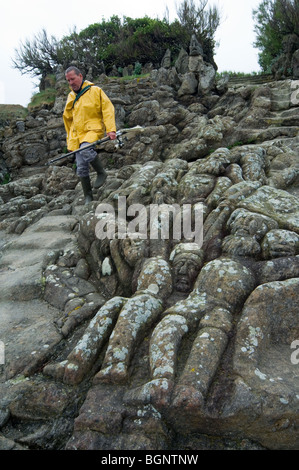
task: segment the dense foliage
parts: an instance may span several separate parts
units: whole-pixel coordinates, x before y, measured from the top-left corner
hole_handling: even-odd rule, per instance
[[[253,17],[255,21],[256,42],[253,45],[260,50],[259,57],[259,64],[264,72],[271,72],[271,68],[275,61],[284,53],[291,52],[287,50],[299,48],[299,0],[263,0],[260,4],[257,9],[253,11]]]
[[[145,64],[152,63],[154,67],[159,66],[167,49],[170,49],[173,61],[177,57],[181,47],[188,50],[192,33],[195,33],[203,48],[205,61],[213,62],[213,58],[215,46],[214,36],[220,21],[220,16],[216,7],[207,8],[207,0],[197,0],[198,6],[194,4],[193,0],[184,0],[178,10],[178,18],[170,23],[168,19],[154,19],[147,17],[134,19],[127,17],[121,19],[115,15],[108,20],[93,24],[78,33],[75,28],[69,35],[59,40],[54,37],[49,38],[45,30],[37,34],[32,41],[28,40],[21,44],[15,52],[14,67],[24,73],[42,77],[54,72],[59,65],[65,68],[75,61],[80,67],[84,65],[85,73],[92,67],[94,76],[101,72],[103,63],[108,74],[114,65],[121,68],[138,63]]]
[[[61,41],[61,47],[63,66],[70,63],[74,58],[81,63],[85,64],[87,68],[91,67],[96,70],[98,65],[102,60],[107,71],[111,70],[113,66],[122,67],[139,62],[143,64],[150,62],[155,65],[160,63],[168,47],[174,55],[177,55],[181,46],[186,47],[191,38],[177,20],[170,24],[165,20],[152,19],[148,17],[133,19],[128,17],[124,17],[122,23],[118,16],[114,16],[108,21],[104,20],[100,23],[93,24],[79,33],[75,31],[69,36],[65,38]]]

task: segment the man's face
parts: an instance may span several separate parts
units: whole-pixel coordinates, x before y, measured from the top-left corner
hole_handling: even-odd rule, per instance
[[[75,71],[72,70],[66,74],[66,79],[68,82],[73,91],[77,92],[80,88],[83,80],[83,78],[82,74],[77,75],[75,72]]]

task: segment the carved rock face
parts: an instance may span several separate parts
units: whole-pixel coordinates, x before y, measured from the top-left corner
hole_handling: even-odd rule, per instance
[[[146,253],[145,254],[146,247],[146,243],[144,240],[127,238],[121,241],[121,250],[124,258],[127,263],[132,267],[136,266],[137,262],[141,259],[143,259]]]
[[[201,258],[195,255],[189,254],[182,254],[177,256],[176,256],[173,263],[174,288],[181,292],[190,292],[194,284],[194,282],[200,270],[202,263]]]
[[[49,397],[64,397],[58,404],[51,398],[51,413],[61,419],[61,403],[68,409],[63,417],[68,420],[74,403],[82,399],[82,389],[91,388],[77,419],[69,446],[103,448],[143,445],[147,448],[176,448],[175,444],[197,448],[197,437],[217,430],[217,436],[253,439],[270,448],[292,448],[299,442],[295,424],[298,417],[298,367],[290,362],[292,342],[298,339],[298,287],[299,269],[298,246],[298,106],[292,102],[292,81],[257,85],[243,83],[218,94],[216,90],[203,96],[198,95],[199,67],[206,66],[200,56],[192,55],[187,62],[196,68],[191,75],[181,77],[170,68],[155,72],[148,78],[118,84],[114,80],[103,83],[113,94],[121,120],[145,126],[141,136],[129,141],[120,149],[108,146],[99,150],[108,173],[105,185],[94,193],[94,202],[88,209],[82,205],[82,193],[71,165],[52,167],[45,172],[28,177],[43,161],[22,168],[22,177],[0,187],[0,225],[12,242],[3,248],[0,273],[4,296],[11,304],[1,305],[9,322],[2,325],[2,332],[10,329],[7,350],[8,374],[28,373],[28,380],[16,383],[1,376],[1,406],[13,402],[10,407],[13,418],[35,422],[37,416],[44,420],[44,403],[35,395],[25,413],[22,404],[23,389],[34,390],[37,382],[49,387]],[[191,204],[193,224],[195,207],[203,204],[203,247],[197,248],[183,231],[180,239],[151,239],[148,223],[146,240],[99,239],[95,233],[99,218],[96,209],[100,203],[108,203],[116,210],[121,195],[128,204],[140,204],[149,216],[151,204]],[[18,160],[18,166],[22,164],[23,136],[29,130],[48,151],[55,152],[63,139],[58,118],[44,115],[43,120],[31,119],[14,128],[2,147],[7,163]],[[53,422],[46,421],[46,426],[29,435],[27,441],[48,442],[42,430],[53,429]],[[44,367],[45,381],[40,368],[52,358],[57,361]],[[61,107],[61,99],[53,111],[54,115]],[[14,341],[17,330],[20,341]]]
[[[275,229],[277,230],[272,230],[267,233],[264,238],[261,245],[264,259],[270,259],[278,257],[285,257],[294,256],[299,253],[299,236],[297,233],[285,230]]]

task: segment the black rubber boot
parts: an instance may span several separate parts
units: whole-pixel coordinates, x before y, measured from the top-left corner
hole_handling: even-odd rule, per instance
[[[96,188],[96,189],[102,186],[104,183],[107,177],[107,175],[105,171],[98,155],[97,155],[93,161],[91,163],[92,166],[97,173],[97,178],[94,184],[94,188]]]
[[[93,201],[93,197],[91,185],[90,178],[89,176],[85,177],[81,177],[80,179],[84,195],[85,199],[85,204],[87,204]]]

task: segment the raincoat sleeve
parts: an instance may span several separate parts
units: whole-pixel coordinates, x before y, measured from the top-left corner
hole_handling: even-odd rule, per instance
[[[116,132],[115,115],[115,111],[114,107],[112,103],[103,90],[101,90],[101,96],[102,112],[103,120],[107,134],[109,132]]]
[[[65,129],[67,136],[67,140],[68,140],[70,132],[71,125],[73,121],[72,105],[74,100],[73,99],[69,94],[63,114],[63,120]]]

